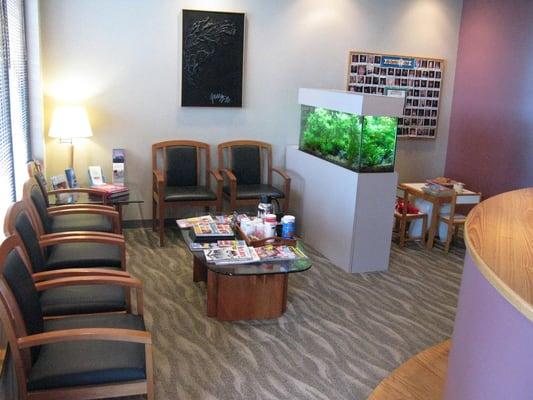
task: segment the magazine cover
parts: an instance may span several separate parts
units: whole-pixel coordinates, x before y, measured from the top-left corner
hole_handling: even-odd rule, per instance
[[[89,178],[90,184],[91,186],[102,185],[105,183],[101,167],[99,166],[89,166],[88,168]]]
[[[214,222],[212,217],[210,215],[207,215],[203,216],[195,217],[183,219],[179,219],[176,221],[179,228],[182,229],[187,229],[192,228],[194,224],[199,223],[204,223],[208,224]]]
[[[66,177],[63,175],[54,175],[56,176],[51,176],[51,182],[53,190],[62,189],[67,189],[68,187]]]
[[[66,169],[65,170],[65,174],[69,189],[70,188],[78,188],[78,184],[76,176],[73,168],[68,168]]]
[[[240,263],[249,261],[253,260],[250,252],[248,247],[244,246],[242,247],[227,247],[223,248],[215,249],[204,250],[204,254],[207,262],[211,263],[222,264],[229,264]]]
[[[212,223],[194,223],[193,228],[194,232],[197,237],[208,236],[229,236],[234,235],[230,225],[226,224]]]
[[[296,259],[306,257],[304,253],[300,250],[296,248],[289,246],[278,246],[266,245],[268,246],[256,247],[255,249],[261,261],[279,261]]]
[[[117,184],[125,184],[125,153],[124,149],[113,149],[112,154],[112,168],[113,172],[112,177],[112,183]]]

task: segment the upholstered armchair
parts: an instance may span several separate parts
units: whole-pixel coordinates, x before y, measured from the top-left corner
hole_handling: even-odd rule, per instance
[[[215,207],[215,211],[221,210],[222,194],[222,179],[218,171],[211,170],[210,163],[210,148],[208,144],[196,141],[182,140],[174,140],[152,144],[152,151],[153,187],[152,193],[153,213],[153,231],[158,224],[160,245],[164,246],[164,222],[166,210],[170,208],[200,206],[208,208]],[[211,177],[215,178],[215,186],[211,188]]]
[[[35,178],[30,178],[25,183],[23,187],[23,198],[28,201],[28,205],[33,219],[42,229],[46,233],[52,233],[76,231],[110,232],[119,233],[121,230],[119,213],[112,207],[96,204],[54,206],[50,207],[47,204],[47,196],[43,195],[42,190],[38,182]]]
[[[21,257],[18,238],[11,235],[0,246],[0,316],[3,328],[8,340],[13,360],[20,399],[93,399],[146,394],[149,400],[153,400],[153,381],[152,342],[150,333],[146,331],[142,315],[142,298],[138,299],[139,307],[136,314],[126,313],[98,314],[45,319],[39,298],[39,292],[53,288],[66,283],[53,280],[35,284]],[[117,282],[117,278],[93,277],[80,282],[80,278],[70,278],[70,283],[89,285],[94,282],[112,284]]]
[[[79,286],[61,285],[39,292],[44,316],[51,316],[73,314],[123,311],[130,310],[131,286],[136,284],[125,270],[125,245],[123,236],[112,234],[95,234],[90,232],[79,234],[74,233],[43,235],[39,237],[31,222],[23,201],[15,202],[8,210],[4,222],[4,232],[6,236],[16,236],[20,238],[21,254],[35,282],[53,280],[59,282],[71,282],[73,278],[78,278],[82,281],[94,276],[101,276],[105,278],[115,278],[124,285],[113,285]]]
[[[272,167],[272,148],[270,144],[260,141],[241,140],[222,143],[218,145],[218,164],[224,178],[223,194],[230,202],[231,210],[236,210],[239,206],[252,205],[257,205],[262,195],[283,201],[283,212],[287,213],[289,204],[290,186],[291,179],[284,171]],[[283,179],[283,189],[279,189],[273,186],[272,181],[273,172],[277,174]]]

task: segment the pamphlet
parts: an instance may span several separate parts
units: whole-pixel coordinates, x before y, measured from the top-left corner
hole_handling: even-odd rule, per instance
[[[88,169],[90,184],[92,186],[103,185],[105,182],[103,176],[102,170],[100,166],[89,166]]]
[[[73,168],[68,168],[66,169],[65,170],[65,174],[69,189],[70,188],[78,188],[78,184],[76,176]]]
[[[56,176],[51,176],[51,181],[53,190],[62,189],[67,189],[68,187],[66,177],[63,175],[54,175]]]
[[[292,246],[279,246],[265,245],[267,246],[256,247],[255,249],[261,261],[277,261],[292,260],[302,258],[306,258],[306,255],[299,249]]]
[[[125,153],[124,149],[113,149],[112,156],[112,168],[113,172],[112,177],[112,182],[115,184],[124,184],[125,180]]]

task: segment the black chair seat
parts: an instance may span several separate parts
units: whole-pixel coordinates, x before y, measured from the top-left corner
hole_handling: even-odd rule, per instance
[[[46,233],[54,233],[72,231],[88,231],[109,232],[113,232],[112,224],[109,218],[105,216],[96,214],[69,214],[65,215],[53,216],[51,220],[50,232]]]
[[[100,267],[108,267],[121,268],[121,251],[119,246],[111,244],[97,243],[82,243],[66,243],[52,246],[49,250],[48,257],[46,263],[46,270],[50,270],[57,269],[75,267],[85,268]]]
[[[238,200],[249,199],[258,199],[262,196],[269,196],[273,198],[284,198],[284,193],[279,190],[273,186],[264,184],[254,184],[244,185],[240,184],[242,185],[237,185],[237,190],[236,197]],[[230,195],[231,191],[229,186],[225,186],[223,190],[226,194]]]
[[[169,202],[176,201],[197,201],[206,200],[204,201],[216,200],[217,198],[216,194],[206,186],[167,186],[165,189],[165,195],[164,199]]]
[[[44,290],[40,296],[40,302],[44,316],[51,316],[77,314],[84,314],[104,312],[124,311],[126,309],[125,290],[123,287],[111,285],[77,285],[75,286],[65,286]]]
[[[35,390],[92,385],[133,381],[146,379],[145,362],[145,348],[143,344],[129,343],[114,341],[81,341],[76,342],[63,342],[41,346],[39,354],[29,373],[27,386],[29,390]],[[77,317],[70,317],[45,321],[45,332],[56,330],[83,328],[115,328],[141,330],[145,330],[142,317],[129,314],[112,314]]]

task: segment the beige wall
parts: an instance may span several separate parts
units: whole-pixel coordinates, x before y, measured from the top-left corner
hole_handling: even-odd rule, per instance
[[[306,87],[344,89],[348,51],[353,49],[445,58],[446,65],[438,135],[436,141],[400,141],[396,166],[402,181],[420,179],[443,174],[462,0],[268,0],[112,0],[41,0],[41,30],[46,128],[53,105],[59,101],[80,102],[87,106],[93,123],[94,136],[76,147],[75,166],[80,181],[86,181],[86,167],[93,164],[101,165],[110,176],[112,148],[126,148],[128,179],[141,185],[147,202],[144,207],[128,209],[127,219],[150,218],[150,145],[158,141],[175,138],[191,138],[215,144],[231,139],[254,138],[273,142],[276,164],[283,165],[284,145],[298,143],[299,116],[297,88]],[[183,8],[246,12],[244,83],[244,107],[240,109],[181,108],[179,104],[180,92],[181,12]],[[67,149],[46,137],[46,162],[48,175],[62,172],[67,163]]]

